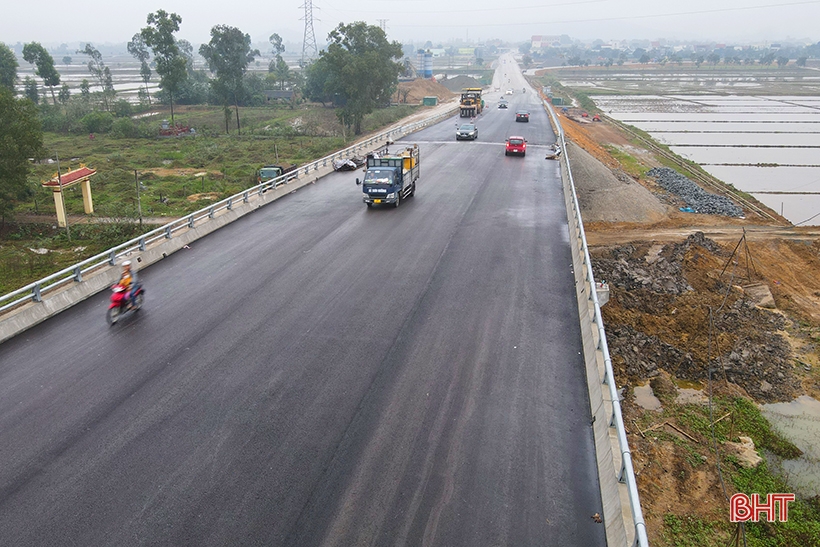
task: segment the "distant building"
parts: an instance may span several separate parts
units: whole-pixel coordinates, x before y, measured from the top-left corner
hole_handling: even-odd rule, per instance
[[[294,92],[291,90],[264,90],[263,92],[268,102],[275,100],[290,101],[293,97]]]
[[[545,35],[533,35],[531,38],[531,49],[539,49],[553,47],[560,47],[561,43],[561,36]]]

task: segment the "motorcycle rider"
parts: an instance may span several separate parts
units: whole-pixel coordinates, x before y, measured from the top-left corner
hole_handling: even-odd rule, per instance
[[[138,285],[136,271],[132,270],[132,266],[131,261],[127,260],[122,263],[122,272],[118,284],[126,289],[126,297],[129,301],[129,307],[133,306],[134,302],[134,294]]]

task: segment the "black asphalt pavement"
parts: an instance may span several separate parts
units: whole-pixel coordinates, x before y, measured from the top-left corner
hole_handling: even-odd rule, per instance
[[[140,273],[147,291],[144,309],[110,328],[104,319],[109,294],[97,295],[0,346],[0,546],[238,545],[579,546],[605,546],[604,528],[590,517],[601,510],[565,211],[557,163],[544,160],[544,150],[554,139],[545,113],[532,90],[522,93],[520,84],[507,111],[496,109],[498,93],[488,95],[477,141],[455,142],[456,116],[391,147],[420,143],[421,174],[416,195],[397,208],[366,209],[354,180],[360,173],[334,173],[212,234]],[[531,147],[525,158],[504,156],[503,140],[512,133],[527,137]],[[532,122],[515,123],[515,109],[528,106]]]

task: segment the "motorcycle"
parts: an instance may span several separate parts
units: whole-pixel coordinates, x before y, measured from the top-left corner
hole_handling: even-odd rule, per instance
[[[106,316],[107,322],[111,325],[115,324],[121,316],[127,313],[138,311],[142,306],[144,299],[144,291],[141,285],[136,285],[133,289],[130,294],[124,286],[118,284],[111,287],[112,293]]]

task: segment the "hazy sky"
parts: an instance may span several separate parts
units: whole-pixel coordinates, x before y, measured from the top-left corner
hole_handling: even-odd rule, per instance
[[[387,19],[388,38],[401,41],[444,41],[453,38],[474,40],[496,38],[523,42],[534,34],[565,34],[581,39],[667,38],[742,43],[804,39],[820,42],[820,0],[797,1],[749,0],[690,0],[686,2],[662,0],[585,0],[561,2],[553,0],[314,0],[314,29],[320,48],[330,30],[338,24],[362,20],[376,25],[379,19]],[[250,34],[254,42],[265,41],[271,33],[278,32],[286,41],[301,42],[304,31],[302,0],[241,0],[236,3],[212,0],[175,0],[138,2],[41,0],[32,4],[19,0],[5,0],[0,18],[0,41],[7,43],[37,41],[47,44],[78,42],[113,43],[125,42],[144,25],[147,13],[160,9],[180,14],[183,22],[178,36],[197,44],[209,41],[210,28],[217,24],[228,24]]]

